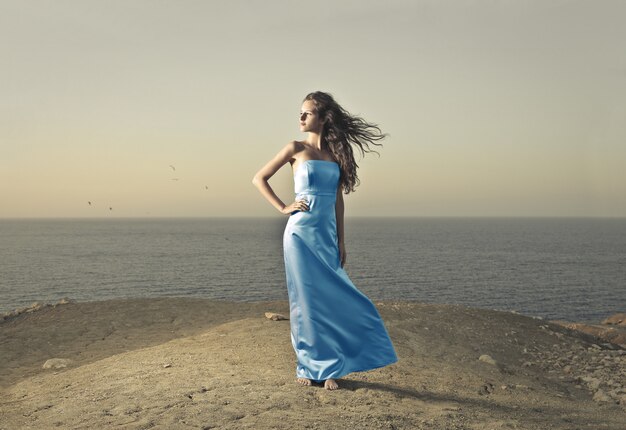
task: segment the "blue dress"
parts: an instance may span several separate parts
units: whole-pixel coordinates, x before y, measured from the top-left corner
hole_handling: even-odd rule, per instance
[[[296,376],[320,382],[329,378],[336,379],[352,372],[369,370],[392,364],[398,360],[387,331],[375,306],[366,296],[355,287],[340,263],[335,208],[340,169],[337,163],[324,160],[307,160],[300,163],[294,175],[296,200],[304,199],[308,201],[309,211],[292,211],[286,225],[283,236],[283,249],[290,310],[291,341],[297,358]]]

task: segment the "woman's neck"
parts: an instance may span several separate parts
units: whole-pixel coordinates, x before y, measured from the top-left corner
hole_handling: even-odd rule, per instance
[[[309,132],[307,138],[306,143],[314,147],[320,151],[322,150],[322,143],[321,134],[316,133],[312,132]]]

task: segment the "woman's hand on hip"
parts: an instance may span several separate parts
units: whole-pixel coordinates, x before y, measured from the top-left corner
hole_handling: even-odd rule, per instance
[[[302,199],[301,200],[297,200],[293,203],[284,207],[281,212],[282,213],[286,215],[290,214],[295,211],[308,211],[309,209],[308,203],[306,200]]]

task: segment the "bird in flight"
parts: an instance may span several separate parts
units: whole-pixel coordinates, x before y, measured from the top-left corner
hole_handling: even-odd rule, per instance
[[[169,166],[175,173],[176,169],[173,165],[169,165]],[[177,181],[180,179],[178,178],[171,178],[172,181]]]

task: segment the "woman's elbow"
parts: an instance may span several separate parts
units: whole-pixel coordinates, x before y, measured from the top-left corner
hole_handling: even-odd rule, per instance
[[[264,179],[258,175],[255,175],[252,179],[252,184],[258,187],[258,185],[264,181]]]

